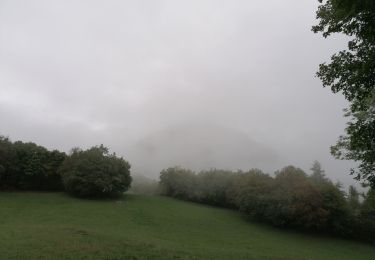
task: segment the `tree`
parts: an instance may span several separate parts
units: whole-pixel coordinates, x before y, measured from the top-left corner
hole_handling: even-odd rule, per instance
[[[309,182],[307,176],[304,171],[293,166],[288,166],[279,171],[277,171],[272,192],[272,197],[270,219],[274,225],[281,226],[299,227],[305,229],[313,229],[318,230],[325,226],[327,219],[328,212],[324,209],[323,198],[318,189]]]
[[[239,210],[249,215],[261,220],[265,219],[273,209],[270,205],[271,199],[272,199],[271,194],[274,188],[274,179],[270,176],[264,173],[258,169],[252,169],[248,171],[243,173],[239,173],[235,176],[231,187],[228,192],[228,200],[234,204]]]
[[[312,176],[311,174],[310,179],[315,183],[319,183],[324,182],[328,180],[325,175],[324,170],[323,170],[321,165],[318,161],[314,161],[311,169],[310,169],[312,172]]]
[[[229,207],[231,206],[228,200],[228,196],[227,192],[232,185],[234,173],[224,170],[214,169],[206,171],[202,171],[196,175],[196,185],[197,201],[207,204],[224,207]]]
[[[103,197],[116,196],[120,195],[128,189],[131,183],[130,168],[130,164],[121,157],[118,157],[114,154],[110,154],[107,148],[102,145],[100,146],[96,146],[84,151],[77,148],[73,149],[70,155],[65,160],[59,171],[62,175],[63,183],[67,192],[78,197]]]
[[[61,177],[58,173],[58,169],[66,157],[65,153],[57,151],[50,151],[43,147],[31,142],[25,143],[20,141],[12,142],[7,138],[0,136],[0,189],[11,189],[34,190],[43,190],[58,191],[63,190],[63,187]]]
[[[349,206],[352,211],[353,215],[357,216],[360,209],[361,206],[359,198],[360,194],[355,187],[351,185],[350,187],[349,185],[348,202]]]
[[[161,171],[159,185],[160,183],[161,194],[164,195],[186,200],[196,200],[196,196],[195,192],[196,188],[196,176],[194,172],[187,169],[184,169],[180,167],[172,167]]]
[[[8,188],[13,188],[14,184],[13,178],[15,169],[15,161],[16,155],[14,147],[12,142],[6,137],[0,136],[0,187],[1,189]]]
[[[352,170],[351,173],[354,174],[356,179],[369,181],[375,187],[375,14],[375,0],[319,0],[320,4],[317,13],[318,24],[311,29],[316,33],[321,32],[325,38],[334,33],[342,33],[349,36],[348,49],[339,52],[331,57],[330,63],[324,63],[320,65],[317,75],[322,81],[324,87],[330,87],[333,93],[342,92],[345,97],[350,103],[345,115],[350,118],[348,125],[345,131],[346,135],[340,136],[337,144],[331,147],[331,152],[336,158],[340,159],[353,160],[359,162],[358,170]]]
[[[365,195],[363,204],[361,209],[360,218],[360,225],[358,229],[358,234],[359,238],[370,241],[375,242],[375,190],[374,188],[370,188],[367,194]]]

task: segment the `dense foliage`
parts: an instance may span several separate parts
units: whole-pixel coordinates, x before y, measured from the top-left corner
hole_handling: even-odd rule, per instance
[[[312,168],[313,173],[309,176],[301,169],[291,166],[286,167],[276,172],[274,178],[257,169],[250,170],[246,172],[234,172],[219,170],[204,171],[197,173],[177,167],[163,170],[160,175],[161,194],[181,199],[207,204],[238,209],[253,218],[270,223],[279,227],[287,227],[333,234],[342,236],[374,241],[375,224],[374,219],[375,207],[374,190],[370,190],[361,204],[359,194],[354,187],[350,187],[349,195],[345,193],[338,184],[332,183],[325,175],[319,163],[315,162]]]
[[[64,185],[67,192],[73,195],[81,197],[106,197],[119,195],[126,191],[130,186],[131,182],[130,169],[130,164],[122,158],[118,157],[114,154],[110,154],[107,148],[102,145],[100,146],[96,146],[84,151],[77,148],[72,150],[72,152],[64,161],[59,171],[62,176]]]
[[[56,150],[50,151],[43,147],[30,142],[26,143],[20,141],[14,142],[11,141],[7,138],[0,136],[0,189],[40,190],[63,190],[61,178],[57,171],[64,160],[66,156],[66,154]]]
[[[233,177],[234,173],[222,170],[213,170],[201,172],[196,174],[192,171],[178,167],[174,167],[162,171],[160,175],[160,192],[165,195],[185,200],[193,201],[218,206],[230,207],[232,204],[228,199],[227,192],[231,186],[234,179]]]
[[[346,135],[340,137],[336,145],[332,147],[332,153],[336,158],[343,159],[354,160],[359,162],[359,169],[354,171],[356,179],[368,180],[375,187],[375,0],[318,0],[321,4],[318,9],[317,14],[318,24],[312,28],[315,33],[321,32],[325,38],[334,33],[342,33],[349,36],[348,49],[339,52],[331,57],[330,63],[322,63],[317,74],[322,81],[325,87],[330,87],[334,93],[342,92],[346,99],[350,102],[350,106],[347,110],[346,116],[350,118],[346,131]]]
[[[122,158],[118,157],[114,154],[109,154],[108,149],[102,145],[91,148],[85,151],[75,148],[69,156],[62,152],[56,150],[50,151],[43,147],[30,142],[26,143],[20,141],[12,142],[8,138],[0,136],[0,190],[30,190],[53,191],[61,191],[65,190],[74,195],[82,197],[99,197],[112,196],[120,194],[128,189],[131,183],[130,170],[130,164]]]

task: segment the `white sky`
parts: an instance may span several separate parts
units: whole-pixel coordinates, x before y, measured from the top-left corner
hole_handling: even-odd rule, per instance
[[[259,167],[269,172],[286,165],[293,164],[307,170],[315,159],[321,162],[330,177],[348,183],[352,182],[348,172],[349,163],[334,160],[329,153],[329,148],[343,132],[346,120],[342,115],[346,102],[341,95],[333,95],[329,89],[324,89],[315,75],[319,63],[328,60],[332,54],[346,47],[345,38],[339,36],[327,39],[310,31],[315,22],[316,1],[287,0],[249,1],[201,1],[148,1],[80,0],[42,1],[0,0],[0,134],[9,136],[14,140],[32,141],[50,148],[57,148],[66,151],[75,146],[86,147],[103,143],[130,161],[135,171],[151,176],[157,176],[161,168],[177,164],[197,169],[201,168],[220,167],[233,169]]]

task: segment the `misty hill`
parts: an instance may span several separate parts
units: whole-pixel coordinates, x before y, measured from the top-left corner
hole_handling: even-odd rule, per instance
[[[277,163],[279,156],[271,149],[253,140],[245,134],[234,129],[223,127],[218,125],[204,124],[190,124],[188,125],[181,125],[167,128],[149,135],[139,140],[134,146],[129,155],[134,171],[150,176],[157,177],[160,171],[165,168],[173,166],[180,166],[189,168],[197,171],[210,168],[231,169],[231,170],[256,168],[269,169],[269,166]]]

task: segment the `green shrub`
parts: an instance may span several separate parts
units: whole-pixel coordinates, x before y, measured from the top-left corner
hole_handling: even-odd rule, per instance
[[[70,155],[65,160],[60,168],[60,172],[62,176],[64,186],[67,192],[75,196],[91,198],[119,196],[129,188],[131,183],[130,168],[130,164],[121,157],[118,157],[114,154],[110,154],[107,148],[102,145],[100,146],[96,146],[84,151],[77,148],[73,149]]]
[[[43,147],[31,142],[25,143],[20,141],[12,142],[7,138],[0,136],[0,189],[36,190],[61,191],[63,188],[61,177],[58,173],[58,169],[61,165],[67,154],[56,150],[50,151]]]
[[[170,196],[173,197],[185,200],[190,200],[194,201],[196,197],[196,186],[195,184],[196,180],[196,176],[194,172],[178,167],[173,167],[163,170],[160,174],[160,191],[162,195]]]
[[[362,205],[359,201],[356,194],[352,190],[352,197],[348,197],[339,185],[333,183],[325,175],[319,163],[315,161],[312,175],[308,175],[302,170],[292,166],[288,166],[276,172],[274,178],[257,169],[253,169],[246,172],[240,171],[235,172],[215,169],[198,173],[177,167],[167,169],[162,171],[160,175],[161,194],[177,198],[211,205],[237,209],[249,216],[276,226],[321,232],[334,234],[346,237],[352,237],[368,241],[374,241],[372,233],[375,229],[375,220],[374,216],[375,208],[375,193],[371,189]],[[350,203],[354,205],[355,214],[351,213]]]
[[[233,207],[229,200],[228,202],[228,197],[227,193],[232,185],[234,178],[234,173],[224,170],[213,169],[206,171],[202,171],[195,176],[196,191],[195,194],[195,201],[202,203],[216,206],[227,207]]]

